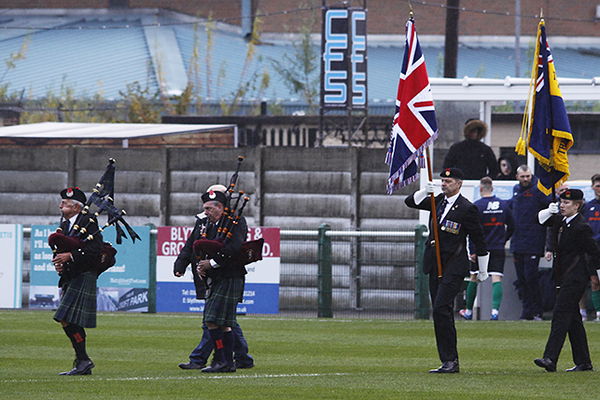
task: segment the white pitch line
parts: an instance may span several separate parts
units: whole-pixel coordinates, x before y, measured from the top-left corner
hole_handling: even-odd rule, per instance
[[[180,376],[162,377],[158,376],[138,377],[108,378],[84,377],[78,378],[81,382],[90,381],[150,381],[173,380],[187,380],[210,379],[216,380],[223,379],[260,379],[283,378],[306,377],[337,376],[347,376],[353,374],[347,373],[308,373],[304,374],[266,374],[260,375],[256,374],[252,375],[208,375]],[[34,383],[53,382],[58,380],[56,379],[44,378],[46,379],[8,379],[0,380],[0,383]],[[69,378],[60,378],[63,379],[69,379],[69,383],[74,381]]]

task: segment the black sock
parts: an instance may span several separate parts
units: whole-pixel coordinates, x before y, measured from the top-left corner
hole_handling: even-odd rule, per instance
[[[79,360],[89,360],[89,357],[86,351],[86,334],[84,328],[80,326],[72,324],[62,327],[66,334],[69,338],[75,351],[76,357]]]
[[[214,359],[216,363],[225,363],[224,339],[223,331],[218,328],[216,329],[209,329],[209,333],[214,344]]]
[[[233,332],[231,331],[227,331],[223,333],[223,335],[224,355],[226,363],[230,366],[234,366],[233,355],[233,345],[234,341]]]

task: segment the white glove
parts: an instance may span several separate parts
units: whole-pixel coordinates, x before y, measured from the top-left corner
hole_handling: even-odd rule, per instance
[[[486,255],[482,256],[477,256],[478,266],[479,270],[478,268],[477,280],[481,282],[485,281],[488,277],[488,272],[489,255],[489,251]]]
[[[558,214],[559,210],[558,204],[557,202],[555,203],[550,203],[548,207],[548,208],[539,211],[538,216],[538,220],[540,224],[542,224],[546,222],[553,214]]]
[[[425,189],[428,194],[433,194],[435,191],[435,184],[433,182],[429,181],[426,184]]]
[[[414,193],[413,198],[415,202],[415,204],[419,204],[427,197],[435,192],[435,184],[432,182],[428,181],[425,186],[425,188],[421,189]]]

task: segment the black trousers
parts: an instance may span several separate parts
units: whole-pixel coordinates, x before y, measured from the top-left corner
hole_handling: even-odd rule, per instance
[[[457,336],[455,327],[454,312],[453,308],[454,304],[454,299],[461,289],[464,277],[459,275],[453,275],[449,274],[444,276],[440,279],[435,272],[429,274],[429,285],[436,341],[439,357],[442,362],[451,361],[458,361],[457,340]]]
[[[571,345],[573,360],[576,365],[587,363],[591,363],[586,333],[579,310],[578,303],[582,296],[587,286],[587,282],[567,281],[558,290],[552,318],[551,329],[544,353],[544,357],[548,358],[557,363],[567,334],[568,334]]]

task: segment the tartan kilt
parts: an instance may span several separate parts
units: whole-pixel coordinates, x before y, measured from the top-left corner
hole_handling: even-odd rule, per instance
[[[244,282],[244,278],[223,278],[211,282],[209,295],[205,302],[203,322],[209,322],[221,326],[226,326],[230,327],[235,325],[236,321],[236,310],[237,304],[243,299]]]
[[[97,309],[96,298],[96,291],[97,277],[94,272],[85,272],[71,280],[63,287],[61,298],[59,306],[54,315],[54,319],[59,322],[64,321],[86,328],[92,328],[96,327],[96,313]]]

